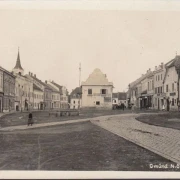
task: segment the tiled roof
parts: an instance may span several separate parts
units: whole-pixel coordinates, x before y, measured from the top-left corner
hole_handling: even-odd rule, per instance
[[[54,88],[54,87],[49,84],[45,84],[54,92],[60,93],[59,92],[59,91]]]
[[[40,89],[37,85],[33,84],[33,89],[38,91],[42,91],[42,92],[44,91]]]
[[[1,69],[4,73],[5,72],[15,78],[16,76],[12,74],[14,73],[10,72],[2,67],[0,65],[0,71]]]
[[[64,87],[58,84],[53,81],[51,83],[55,85],[55,86],[59,88],[60,93],[62,94],[62,87]]]
[[[121,100],[126,100],[126,93],[124,92],[119,92],[118,95],[118,99]]]
[[[80,98],[82,95],[82,88],[78,87],[77,87],[70,93],[70,97],[73,98],[73,97],[78,98],[80,94]]]
[[[118,98],[118,93],[113,93],[112,96],[112,98]]]

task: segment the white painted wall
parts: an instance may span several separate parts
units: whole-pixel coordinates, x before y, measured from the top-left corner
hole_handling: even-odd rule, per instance
[[[113,89],[111,85],[100,86],[96,85],[97,86],[93,86],[89,85],[91,86],[82,86],[82,107],[103,107],[112,108],[112,89]],[[107,94],[101,94],[101,89],[105,89],[107,90]],[[104,101],[104,97],[109,97],[110,99],[109,103]],[[92,95],[88,95],[88,89],[92,89]],[[100,102],[100,105],[96,105],[96,102]]]

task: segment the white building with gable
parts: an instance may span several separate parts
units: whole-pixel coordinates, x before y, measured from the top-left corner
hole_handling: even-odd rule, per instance
[[[87,107],[108,108],[112,108],[112,97],[113,87],[113,83],[108,81],[106,74],[103,74],[100,69],[95,69],[91,75],[90,73],[90,75],[86,81],[81,83],[82,89],[82,108]]]

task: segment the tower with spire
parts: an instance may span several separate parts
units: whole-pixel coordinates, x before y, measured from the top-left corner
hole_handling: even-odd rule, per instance
[[[18,47],[18,52],[16,64],[14,68],[13,67],[13,72],[16,74],[23,75],[24,74],[24,70],[21,65],[20,58],[19,48]]]

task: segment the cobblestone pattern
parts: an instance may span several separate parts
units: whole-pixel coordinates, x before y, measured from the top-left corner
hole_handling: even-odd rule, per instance
[[[130,141],[147,149],[168,159],[176,163],[180,164],[180,131],[178,130],[156,126],[150,125],[138,121],[134,118],[138,115],[132,114],[126,114],[126,115],[110,117],[111,118],[97,118],[96,120],[92,121],[91,122],[109,131]]]

